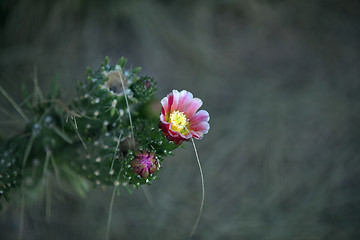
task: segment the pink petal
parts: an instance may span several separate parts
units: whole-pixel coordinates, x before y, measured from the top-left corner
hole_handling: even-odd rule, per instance
[[[161,101],[162,108],[161,111],[163,115],[167,116],[169,113],[168,97],[164,97]]]
[[[190,103],[193,98],[193,97],[192,93],[185,90],[182,90],[180,93],[179,98],[179,102],[177,108],[179,110],[182,112],[185,110],[186,106]]]
[[[172,90],[173,101],[171,106],[170,108],[170,112],[172,112],[176,110],[177,110],[177,108],[179,100],[179,92],[176,90]]]
[[[180,133],[180,137],[184,140],[189,140],[191,137],[192,136],[191,133],[186,133],[188,134],[184,135]]]
[[[164,130],[163,131],[167,132],[170,126],[170,123],[168,123],[165,121],[161,121],[160,124],[160,128]]]
[[[173,137],[179,137],[179,132],[175,131],[171,129],[172,124],[170,124],[168,131],[169,135],[171,135]]]
[[[203,133],[199,132],[197,132],[191,131],[192,136],[197,139],[202,139],[203,135]]]
[[[200,108],[202,104],[202,100],[198,98],[193,98],[192,100],[187,106],[184,112],[185,114],[188,118],[188,119],[192,118],[196,111]]]
[[[202,132],[200,133],[206,134],[208,131],[210,127],[209,123],[207,122],[201,122],[201,123],[191,126],[190,127],[191,131],[198,132]]]
[[[164,114],[161,114],[160,117],[160,121],[165,123],[166,122],[166,118]]]
[[[205,122],[206,120],[206,122],[210,120],[209,113],[205,110],[201,110],[195,114],[190,120],[189,118],[190,125],[196,124],[200,122]]]
[[[166,114],[167,117],[170,112],[171,108],[171,107],[173,103],[174,97],[173,93],[169,93],[167,96],[168,100],[168,108]]]

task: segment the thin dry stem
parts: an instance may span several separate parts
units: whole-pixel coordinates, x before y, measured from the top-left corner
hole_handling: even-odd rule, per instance
[[[200,207],[198,216],[191,232],[189,236],[189,238],[192,237],[192,236],[196,230],[201,216],[204,203],[205,196],[204,179],[201,165],[198,154],[193,138],[191,138],[191,139],[194,149],[197,161],[199,168],[201,178],[202,192],[202,198]]]
[[[132,120],[131,116],[130,107],[128,101],[127,95],[125,89],[124,83],[123,81],[122,74],[118,73],[120,78],[123,90],[126,103],[127,107],[127,109],[129,117],[130,124],[132,136],[133,136],[133,147],[135,147],[135,136],[134,136]]]
[[[27,123],[29,120],[25,113],[22,110],[19,106],[13,99],[5,90],[5,89],[0,86],[0,91],[4,96],[12,105],[15,109],[21,116]]]

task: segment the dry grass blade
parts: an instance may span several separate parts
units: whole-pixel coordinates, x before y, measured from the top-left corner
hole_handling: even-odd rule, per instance
[[[15,109],[21,116],[27,123],[29,120],[25,113],[22,110],[19,106],[13,99],[5,90],[1,85],[0,87],[0,91],[4,96],[12,105]]]

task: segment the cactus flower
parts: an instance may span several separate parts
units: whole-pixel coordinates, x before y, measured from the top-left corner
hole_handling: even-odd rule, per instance
[[[130,164],[134,171],[144,179],[148,178],[150,174],[152,174],[156,172],[157,171],[159,167],[159,163],[155,156],[154,152],[149,153],[144,150],[140,152],[139,151],[135,152],[135,156],[130,163]]]
[[[191,92],[184,90],[180,91],[174,90],[161,100],[162,110],[161,108],[160,123],[160,127],[168,140],[173,141],[180,145],[184,141],[188,140],[192,137],[197,139],[201,139],[204,134],[208,133],[210,127],[208,122],[210,118],[208,112],[204,110],[196,111],[202,106],[202,101],[198,98],[194,98]]]

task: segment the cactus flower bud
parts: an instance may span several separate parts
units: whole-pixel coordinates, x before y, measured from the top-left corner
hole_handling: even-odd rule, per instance
[[[139,151],[135,152],[135,156],[130,163],[130,164],[134,171],[144,179],[148,178],[150,174],[151,174],[155,173],[158,169],[159,167],[159,163],[157,159],[156,158],[154,153],[148,153],[148,152],[144,150],[140,152]]]

